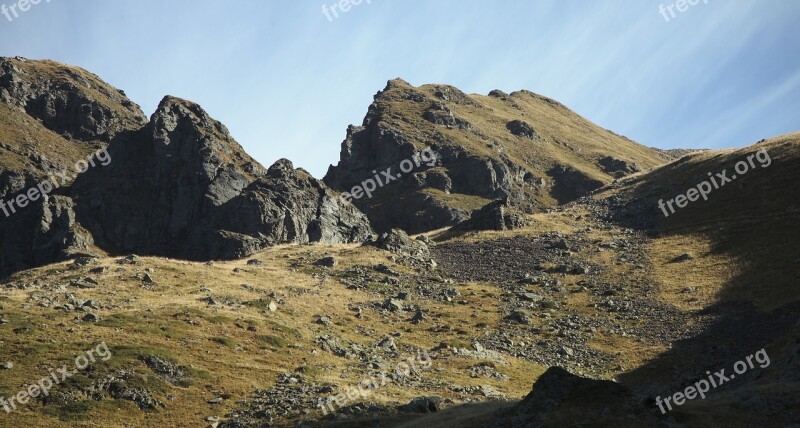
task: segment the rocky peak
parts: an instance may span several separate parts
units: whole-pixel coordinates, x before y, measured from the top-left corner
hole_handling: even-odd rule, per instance
[[[277,179],[289,176],[295,172],[295,169],[292,162],[288,159],[282,158],[277,161],[269,168],[267,172],[267,176],[272,179]]]
[[[330,167],[324,179],[326,184],[339,191],[348,191],[380,171],[397,167],[416,152],[426,149],[436,152],[438,160],[435,166],[423,166],[376,190],[373,197],[353,201],[382,233],[398,227],[414,234],[457,224],[494,200],[506,198],[525,213],[572,201],[612,181],[615,173],[597,163],[597,159],[608,156],[645,167],[657,165],[665,161],[662,155],[594,125],[555,101],[528,91],[517,91],[509,95],[495,89],[489,96],[469,95],[452,86],[438,84],[416,87],[396,78],[376,95],[361,126],[348,127],[338,164]]]
[[[267,170],[247,154],[222,124],[212,118],[197,104],[174,97],[165,97],[145,128],[131,140],[112,141],[110,150],[115,161],[108,167],[88,175],[76,187],[79,199],[91,202],[78,210],[88,229],[99,232],[98,242],[141,254],[153,254],[199,260],[243,257],[262,248],[280,243],[325,240],[331,242],[349,242],[366,238],[371,232],[368,220],[352,206],[336,202],[334,194],[321,183],[285,159],[279,160]],[[103,186],[115,188],[113,192],[98,193],[96,189]],[[147,212],[135,207],[148,206]]]
[[[127,130],[136,130],[148,121],[139,106],[129,100],[122,91],[116,89],[102,81],[96,76],[82,69],[65,65],[52,61],[34,61],[18,57],[14,58],[0,57],[0,101],[22,111],[41,122],[45,127],[61,135],[80,140],[109,142],[115,135]]]

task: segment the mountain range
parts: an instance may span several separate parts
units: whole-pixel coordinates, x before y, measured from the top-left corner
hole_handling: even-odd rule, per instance
[[[647,147],[586,120],[555,100],[527,91],[468,94],[445,84],[415,86],[395,78],[376,94],[361,125],[349,125],[339,159],[321,180],[284,158],[266,168],[246,153],[224,126],[193,102],[167,95],[149,117],[122,92],[84,69],[51,61],[0,57],[0,398],[9,398],[98,342],[107,343],[111,355],[14,410],[0,413],[0,426],[401,426],[405,427],[654,426],[792,426],[799,423],[800,307],[796,184],[800,176],[800,132],[768,138],[738,150],[664,150]],[[702,397],[664,410],[664,401],[726,366],[731,374],[738,360],[750,361],[749,369]],[[385,382],[357,395],[357,386],[381,373]]]

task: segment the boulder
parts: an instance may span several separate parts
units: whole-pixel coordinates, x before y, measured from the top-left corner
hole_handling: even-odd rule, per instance
[[[609,156],[607,156],[598,160],[598,163],[605,172],[615,176],[616,177],[621,177],[635,173],[640,171],[640,169],[636,163],[632,163]]]
[[[630,426],[657,426],[658,421],[651,412],[639,403],[627,387],[611,381],[589,379],[574,375],[559,367],[551,367],[536,381],[531,392],[520,402],[507,411],[502,411],[490,426],[495,427],[516,426],[529,426],[552,427],[581,425],[586,415],[592,415],[592,426],[619,426],[619,421],[634,418],[638,424]]]
[[[415,258],[426,259],[430,257],[430,249],[424,242],[411,239],[405,231],[398,229],[393,229],[389,232],[383,233],[374,240],[367,240],[364,245],[372,246],[397,254]]]
[[[472,213],[469,219],[455,226],[453,230],[466,231],[495,230],[508,230],[517,229],[523,227],[528,223],[522,212],[510,206],[508,199],[493,201],[480,209]]]
[[[532,139],[537,139],[538,135],[535,131],[532,126],[525,122],[520,120],[514,120],[507,123],[506,128],[513,134],[517,136]]]
[[[412,400],[407,404],[398,407],[398,409],[403,412],[410,413],[432,413],[439,412],[442,399],[438,397],[419,397]]]

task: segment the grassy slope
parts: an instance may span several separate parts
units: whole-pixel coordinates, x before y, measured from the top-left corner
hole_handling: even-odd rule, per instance
[[[401,272],[410,268],[392,263],[389,254],[368,248],[341,246],[280,246],[258,255],[265,266],[249,266],[240,261],[209,265],[146,257],[142,266],[125,266],[122,272],[113,259],[102,259],[109,272],[98,276],[101,286],[94,290],[65,289],[82,299],[94,299],[115,308],[98,311],[102,321],[96,325],[78,322],[79,313],[67,313],[37,306],[30,298],[85,274],[89,267],[71,270],[64,263],[17,274],[9,283],[39,284],[27,290],[0,288],[0,314],[12,323],[0,327],[0,361],[13,361],[16,369],[0,373],[0,395],[6,396],[46,374],[46,370],[105,339],[116,356],[100,372],[115,367],[132,367],[144,375],[142,382],[157,393],[168,407],[153,413],[139,411],[130,402],[107,400],[85,409],[43,409],[36,404],[2,419],[16,425],[67,426],[92,423],[118,427],[121,414],[128,424],[190,426],[200,424],[208,415],[222,415],[237,407],[235,400],[248,398],[254,389],[273,386],[277,374],[305,366],[312,368],[306,376],[315,381],[348,386],[363,378],[363,369],[349,361],[315,349],[314,337],[332,333],[367,348],[391,332],[402,332],[398,344],[429,349],[443,342],[467,346],[460,330],[476,335],[478,323],[492,328],[503,322],[497,297],[504,292],[489,284],[456,284],[467,305],[419,301],[430,312],[431,328],[410,327],[406,316],[385,318],[367,308],[360,320],[346,306],[381,301],[384,297],[376,292],[351,290],[326,276],[321,268],[313,267],[313,261],[326,254],[335,254],[339,260],[336,271],[384,263]],[[786,212],[787,193],[771,195],[775,200],[758,196],[768,188],[787,189],[798,158],[796,137],[783,137],[766,142],[775,163],[768,169],[752,173],[752,180],[743,182],[755,193],[742,194],[742,189],[714,194],[703,216],[695,214],[677,218],[672,228],[661,225],[662,234],[647,244],[648,275],[659,287],[658,299],[685,312],[699,314],[731,300],[751,302],[767,311],[800,298],[790,279],[797,271],[775,261],[800,259],[790,241],[797,231],[788,227],[787,216],[762,214]],[[618,377],[635,385],[672,381],[683,376],[654,368],[681,364],[688,371],[705,360],[686,351],[703,347],[702,341],[682,343],[680,356],[663,346],[599,331],[590,343],[593,348],[614,354],[624,370],[605,373],[604,378]],[[425,389],[387,387],[374,396],[376,402],[401,403],[419,395],[439,395],[461,401],[446,385],[491,385],[512,398],[522,398],[544,367],[505,355],[511,365],[497,367],[511,378],[508,382],[468,378],[465,370],[477,361],[452,357],[434,360],[434,371],[425,375],[435,383]],[[472,233],[456,239],[474,241],[513,236],[536,236],[553,231],[569,234],[593,225],[581,204],[560,211],[532,216],[533,225],[518,231]],[[170,385],[144,368],[137,355],[159,354],[194,370],[194,381],[182,387]],[[663,168],[685,168],[689,171],[719,170],[754,149],[737,152],[703,153]],[[722,391],[713,399],[700,404],[712,407],[685,407],[678,417],[699,421],[711,418],[742,417],[740,413],[724,410],[733,397]],[[632,178],[623,191],[642,192],[655,186],[654,177],[678,177],[677,188],[692,182],[691,176],[661,170]],[[607,253],[587,252],[586,258],[607,268],[607,281],[622,279],[630,273]],[[582,293],[565,298],[563,311],[589,317],[599,315]],[[481,421],[497,406],[468,408],[460,417],[472,414]],[[267,294],[274,291],[280,304],[277,313],[264,310]],[[134,276],[153,268],[156,286],[147,286]],[[597,227],[590,235],[596,243],[612,239],[611,232]],[[218,390],[232,397],[216,407],[205,402],[217,394],[210,391]],[[668,263],[682,252],[691,252],[697,259],[687,263]],[[327,328],[313,322],[319,314],[332,316],[335,324]],[[432,426],[449,412],[408,426]],[[698,288],[693,300],[679,291],[689,283]],[[753,385],[775,391],[777,383],[768,378]],[[210,306],[199,300],[210,294],[225,304]],[[782,338],[768,350],[777,356]],[[256,325],[257,333],[236,326]],[[459,327],[431,333],[438,326]],[[570,289],[576,279],[567,278],[564,285]],[[175,401],[166,401],[167,394],[175,395]],[[728,348],[738,341],[730,336]],[[766,281],[750,282],[757,275]],[[13,332],[20,327],[29,327],[27,331]],[[795,388],[784,382],[782,388]]]

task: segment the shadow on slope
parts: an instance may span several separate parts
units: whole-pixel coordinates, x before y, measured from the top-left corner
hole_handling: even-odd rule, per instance
[[[796,350],[789,345],[800,335],[797,322],[800,311],[800,251],[797,247],[800,237],[797,183],[800,178],[800,134],[795,133],[770,139],[744,149],[708,152],[693,154],[649,173],[634,177],[622,183],[623,188],[608,198],[613,220],[627,227],[651,231],[658,237],[685,235],[700,235],[711,240],[711,253],[694,255],[700,258],[713,254],[723,254],[737,262],[730,269],[732,278],[724,284],[715,303],[703,311],[715,320],[703,334],[677,343],[653,362],[621,376],[620,380],[644,394],[666,397],[707,376],[706,371],[715,372],[726,367],[729,374],[734,363],[765,347],[775,364],[763,373],[750,373],[713,391],[714,397],[694,402],[671,414],[680,421],[703,425],[713,423],[713,417],[726,418],[738,425],[789,423],[799,421],[796,412],[775,411],[775,407],[797,408],[798,378],[786,379],[787,372],[797,370]],[[666,201],[709,179],[709,172],[720,185],[722,174],[733,180],[708,193],[708,202],[701,199],[665,217],[657,202]],[[760,152],[745,175],[743,164],[737,164]],[[788,389],[796,394],[785,397],[777,392]]]

